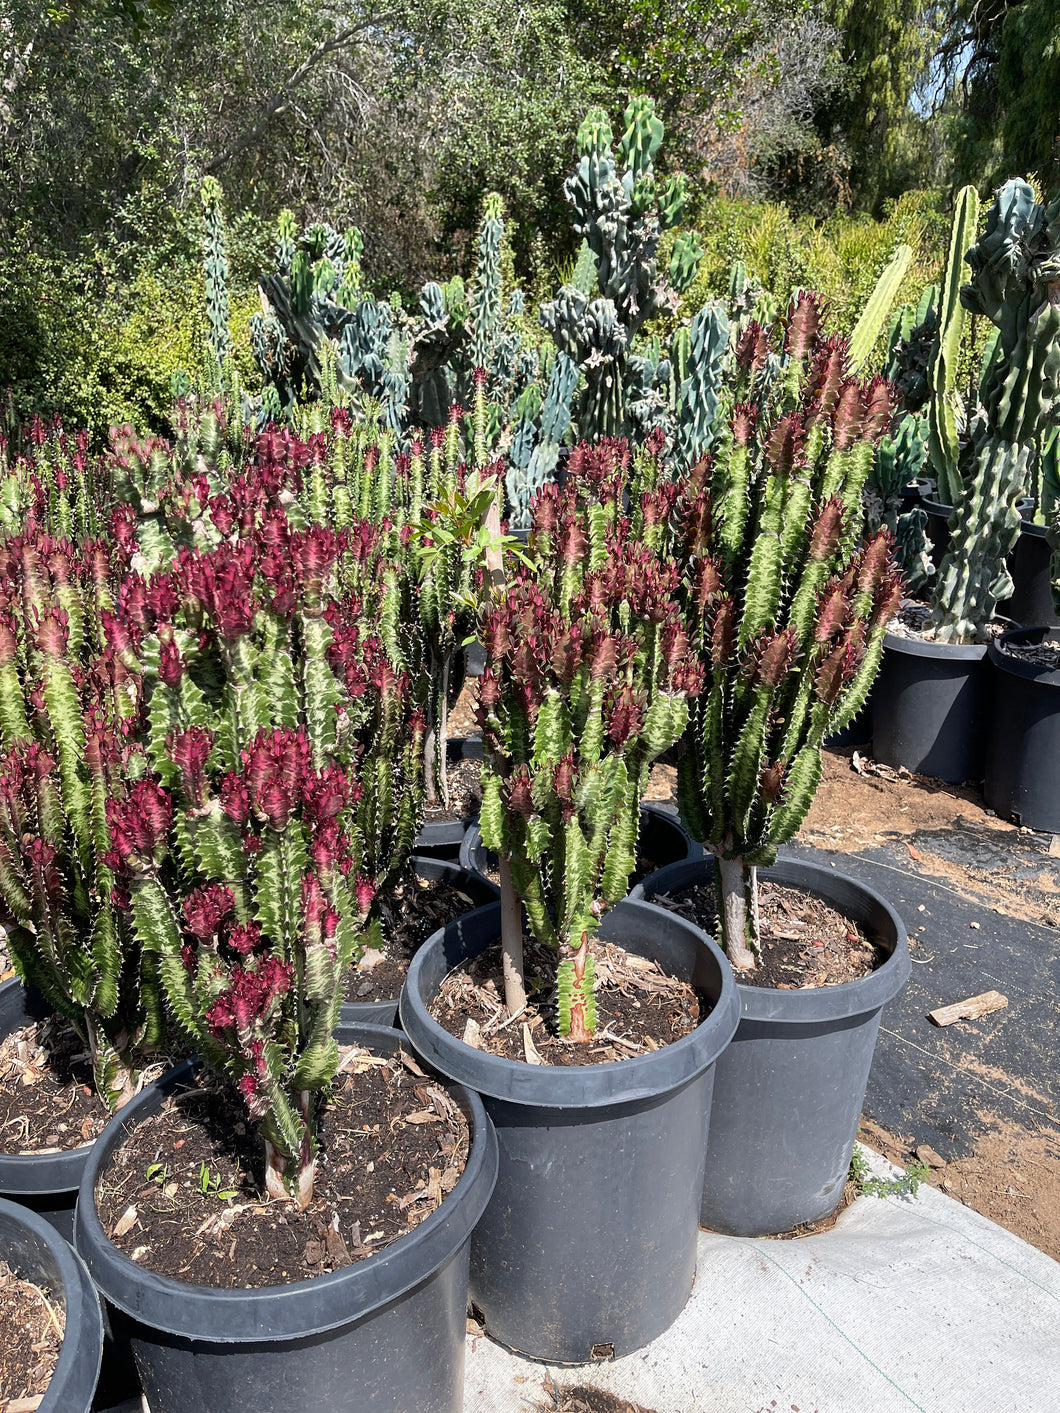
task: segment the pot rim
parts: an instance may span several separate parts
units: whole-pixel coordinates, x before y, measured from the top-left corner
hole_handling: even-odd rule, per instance
[[[987,652],[987,644],[962,644],[910,638],[893,634],[889,631],[884,634],[884,646],[885,650],[916,657],[932,659],[944,662],[975,662],[983,659]]]
[[[79,1391],[88,1396],[82,1407],[88,1407],[92,1400],[102,1356],[103,1333],[102,1314],[99,1296],[83,1262],[67,1241],[39,1213],[0,1197],[0,1219],[6,1225],[24,1227],[46,1248],[57,1266],[64,1304],[65,1324],[58,1360],[40,1405],[40,1413],[63,1413],[71,1406],[68,1400]],[[88,1384],[89,1371],[94,1363],[95,1369]],[[6,1254],[1,1244],[0,1255]]]
[[[792,990],[781,990],[736,983],[743,1019],[762,1021],[784,1020],[809,1025],[840,1020],[872,1012],[893,999],[912,973],[905,924],[891,904],[871,887],[835,869],[789,856],[780,856],[775,864],[759,869],[759,878],[800,887],[824,897],[841,911],[846,910],[858,921],[874,923],[880,944],[890,948],[889,958],[868,976],[830,986]],[[711,858],[666,866],[649,876],[634,892],[645,897],[673,886],[683,887],[712,866]],[[849,906],[857,901],[864,906]]]
[[[75,1147],[52,1153],[0,1154],[0,1197],[9,1194],[17,1196],[54,1195],[77,1190],[84,1165],[98,1138]],[[5,1008],[20,996],[24,998],[27,1008],[40,993],[34,989],[25,987],[16,975],[0,984],[0,1007]],[[25,1018],[6,1030],[0,1024],[0,1031],[5,1035],[33,1018],[24,1008]],[[51,1010],[42,996],[41,1004],[45,1011]]]
[[[713,1064],[735,1033],[740,1009],[732,972],[720,948],[698,927],[646,901],[626,898],[602,920],[599,936],[606,941],[607,921],[618,909],[632,910],[646,929],[666,918],[676,922],[706,949],[716,994],[711,1014],[687,1036],[654,1052],[610,1062],[573,1067],[532,1065],[479,1051],[446,1031],[428,1012],[426,998],[430,986],[424,976],[426,964],[435,951],[444,947],[450,967],[481,953],[500,938],[500,904],[492,904],[456,919],[427,940],[414,958],[399,1003],[400,1022],[419,1053],[436,1068],[492,1099],[553,1111],[597,1110],[616,1105],[652,1100],[693,1080]]]
[[[279,1286],[227,1289],[194,1285],[144,1269],[114,1246],[104,1232],[94,1202],[95,1185],[104,1163],[134,1121],[156,1112],[165,1098],[188,1079],[200,1062],[187,1060],[147,1087],[117,1115],[98,1139],[82,1180],[75,1218],[74,1243],[102,1294],[132,1318],[164,1332],[205,1343],[256,1343],[293,1340],[337,1329],[372,1314],[427,1281],[461,1248],[484,1211],[497,1178],[498,1142],[479,1096],[459,1085],[453,1095],[471,1123],[471,1143],[466,1169],[445,1201],[416,1227],[373,1256],[333,1272]],[[338,1030],[338,1036],[394,1054],[405,1039],[397,1030],[360,1024]]]
[[[1028,645],[1040,642],[1050,633],[1060,637],[1060,627],[1052,625],[1037,625],[1008,631],[989,645],[988,659],[997,669],[1017,678],[1038,683],[1044,688],[1060,688],[1060,668],[1053,668],[1012,657],[1002,652],[1000,644],[1018,639]]]

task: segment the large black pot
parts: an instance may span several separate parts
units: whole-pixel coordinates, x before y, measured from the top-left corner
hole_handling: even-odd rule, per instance
[[[921,499],[920,506],[928,515],[927,536],[931,547],[930,556],[937,571],[949,546],[950,535],[949,520],[953,513],[953,507],[939,502],[933,495],[927,495]]]
[[[877,761],[958,784],[982,778],[984,749],[990,714],[990,679],[986,662],[986,645],[940,643],[888,634],[884,637],[884,653],[872,695],[873,756]]]
[[[804,990],[777,990],[736,984],[742,1015],[733,1042],[717,1061],[701,1210],[701,1225],[729,1235],[752,1236],[780,1233],[831,1214],[842,1196],[856,1136],[883,1005],[895,997],[911,971],[905,928],[896,912],[871,889],[833,870],[785,858],[758,875],[764,880],[806,889],[856,921],[891,953],[887,962],[871,975],[853,982]],[[713,880],[713,862],[709,859],[679,864],[649,876],[634,893],[646,897]]]
[[[472,1124],[472,1146],[465,1172],[440,1209],[380,1254],[319,1278],[256,1290],[203,1288],[145,1271],[110,1243],[100,1224],[92,1199],[99,1174],[128,1128],[157,1110],[166,1096],[188,1079],[194,1062],[186,1062],[133,1100],[100,1137],[83,1179],[75,1232],[76,1244],[101,1292],[132,1318],[131,1344],[151,1413],[239,1413],[249,1409],[341,1409],[346,1413],[458,1413],[462,1406],[469,1236],[493,1191],[497,1166],[497,1141],[478,1097],[457,1086],[454,1095]],[[403,1042],[397,1031],[365,1026],[340,1029],[339,1041],[359,1043],[380,1054],[394,1053]]]
[[[710,996],[716,1002],[710,1016],[690,1035],[658,1051],[609,1064],[539,1068],[486,1054],[449,1034],[429,1015],[428,1006],[448,971],[497,942],[500,925],[499,905],[471,913],[435,935],[414,959],[400,1005],[401,1022],[418,1052],[437,1068],[480,1092],[497,1131],[501,1154],[497,1188],[472,1240],[470,1293],[494,1339],[530,1357],[563,1363],[583,1363],[605,1351],[619,1356],[641,1347],[668,1328],[686,1303],[695,1276],[697,1224],[714,1065],[736,1027],[737,1007],[731,972],[721,953],[698,928],[649,904],[625,900],[603,919],[601,934],[640,955],[654,958]]]
[[[433,880],[444,879],[468,895],[468,911],[499,900],[498,887],[477,872],[470,872],[453,863],[434,858],[414,856],[410,861],[411,868],[420,878]],[[345,1025],[364,1024],[392,1027],[397,1024],[398,997],[392,999],[369,1001],[345,1001],[341,1008],[341,1023]]]
[[[1044,526],[1024,520],[1019,538],[1008,559],[1008,566],[1013,582],[1013,595],[998,605],[999,610],[1017,623],[1031,625],[1052,625],[1060,622],[1051,587],[1051,569],[1052,549]]]
[[[1033,645],[1058,636],[1056,628],[1034,627],[1006,633],[988,648],[988,661],[994,677],[995,721],[987,743],[984,786],[985,802],[1002,818],[1016,817],[1022,825],[1035,830],[1060,833],[1060,671],[1010,656],[1002,650],[1004,645]]]
[[[100,1367],[103,1331],[99,1298],[85,1266],[49,1220],[19,1204],[0,1199],[0,1260],[7,1262],[16,1274],[43,1289],[52,1303],[58,1303],[65,1315],[65,1327],[59,1358],[37,1413],[90,1413]]]
[[[641,802],[637,850],[660,867],[690,858],[702,857],[702,848],[686,833],[675,814],[656,805]],[[496,860],[484,846],[479,825],[476,821],[468,828],[460,849],[460,865],[468,872],[485,878],[489,870],[496,867]]]
[[[454,863],[458,861],[460,846],[467,828],[475,821],[470,816],[449,820],[445,819],[425,822],[414,841],[413,852],[418,857],[435,858]],[[449,738],[446,749],[448,765],[454,765],[463,760],[482,760],[482,744],[480,736]]]
[[[14,1155],[0,1154],[0,1195],[40,1214],[68,1241],[73,1234],[73,1214],[80,1182],[92,1145],[88,1144],[64,1151],[47,1154]],[[0,984],[0,1036],[6,1036],[33,1021],[43,1019],[50,1014],[50,1009],[36,990],[24,988],[16,978]]]

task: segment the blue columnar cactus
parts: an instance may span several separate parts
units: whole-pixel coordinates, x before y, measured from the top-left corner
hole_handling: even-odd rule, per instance
[[[617,144],[604,112],[593,108],[578,131],[578,164],[564,186],[576,233],[582,236],[595,261],[595,283],[587,287],[587,259],[578,261],[583,282],[562,286],[554,300],[541,306],[540,318],[558,349],[576,363],[583,379],[572,419],[578,437],[594,441],[629,431],[631,393],[644,386],[644,369],[636,364],[632,344],[644,323],[665,308],[672,308],[694,277],[703,252],[693,234],[683,233],[675,242],[669,266],[664,271],[659,268],[659,244],[662,233],[680,221],[684,208],[687,182],[682,174],[659,183],[654,167],[664,133],[650,98],[633,98],[624,113],[625,129]]]
[[[969,422],[968,436],[960,452],[959,479],[950,526],[950,547],[940,568],[933,597],[932,618],[936,637],[943,641],[970,641],[985,628],[999,600],[1011,594],[1011,580],[1004,561],[1019,536],[1020,517],[1014,503],[1026,485],[1042,440],[1060,420],[1060,196],[1047,205],[1038,204],[1030,184],[1016,178],[998,190],[981,234],[966,256],[973,278],[959,290],[963,307],[993,322],[998,333],[979,383],[979,407]]]

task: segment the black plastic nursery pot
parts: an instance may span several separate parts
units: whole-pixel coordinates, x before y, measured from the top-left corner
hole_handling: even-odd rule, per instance
[[[80,1181],[93,1145],[88,1144],[60,1152],[19,1155],[0,1154],[0,1195],[40,1214],[68,1241],[73,1234],[73,1215]],[[0,985],[0,1035],[5,1036],[31,1022],[46,1017],[51,1011],[36,989],[25,988],[14,977]]]
[[[1056,628],[1041,626],[1007,632],[988,648],[988,660],[995,684],[995,724],[987,743],[984,785],[985,803],[1003,818],[1016,817],[1024,827],[1060,834],[1060,671],[1013,657],[1003,651],[1004,645],[1034,645],[1060,636]]]
[[[824,743],[826,747],[842,747],[866,745],[871,742],[873,733],[872,718],[872,697],[871,693],[863,705],[848,724],[825,737]]]
[[[924,495],[919,503],[928,516],[927,535],[931,548],[931,560],[938,569],[949,546],[950,533],[948,523],[953,511],[953,507],[938,501],[934,495]]]
[[[695,1031],[668,1047],[613,1063],[573,1067],[533,1066],[483,1053],[447,1033],[427,1009],[448,971],[497,943],[500,926],[500,906],[477,910],[435,934],[414,959],[400,1005],[402,1023],[417,1052],[440,1071],[479,1091],[498,1134],[500,1163],[497,1187],[472,1240],[470,1293],[492,1337],[524,1355],[557,1363],[577,1363],[638,1350],[669,1327],[685,1305],[695,1276],[697,1223],[715,1064],[736,1027],[737,1001],[731,972],[721,952],[694,926],[649,904],[625,900],[603,919],[601,936],[658,962],[714,999],[713,1011]]]
[[[640,807],[640,821],[637,845],[638,851],[660,867],[689,858],[702,857],[702,849],[685,831],[676,817],[668,811],[650,803],[642,803]],[[490,855],[482,841],[479,825],[476,821],[467,830],[460,851],[460,865],[468,872],[484,877],[491,866]]]
[[[456,863],[450,863],[434,858],[413,856],[410,865],[419,878],[430,880],[443,879],[467,895],[469,911],[499,900],[499,888],[477,872],[469,872]],[[341,1008],[341,1021],[342,1025],[365,1024],[392,1027],[397,1025],[398,997],[392,999],[368,1001],[345,1001]]]
[[[863,884],[833,870],[800,861],[782,859],[759,873],[759,879],[808,890],[856,921],[891,954],[873,974],[855,981],[803,990],[779,990],[736,984],[742,1015],[733,1041],[717,1062],[701,1209],[702,1226],[732,1236],[774,1235],[829,1215],[839,1203],[846,1181],[876,1041],[882,1007],[896,996],[911,972],[906,931],[894,908]],[[635,890],[635,897],[672,893],[694,884],[713,881],[713,860],[705,859],[660,869]]]
[[[66,1318],[61,1350],[53,1375],[36,1413],[90,1413],[101,1361],[103,1330],[98,1294],[81,1259],[47,1219],[17,1203],[0,1199],[0,1261],[5,1261],[18,1276],[42,1288],[53,1305],[58,1303]]]
[[[958,784],[982,778],[986,736],[990,719],[990,683],[985,644],[958,644],[931,642],[887,633],[881,665],[872,693],[873,756],[877,761]]]
[[[195,1062],[185,1062],[133,1100],[101,1135],[83,1179],[75,1229],[75,1243],[100,1291],[129,1316],[132,1351],[151,1413],[244,1413],[248,1409],[342,1409],[346,1413],[460,1413],[462,1398],[469,1245],[472,1231],[493,1191],[497,1168],[497,1142],[479,1097],[458,1086],[451,1091],[472,1124],[472,1146],[465,1171],[440,1208],[400,1240],[374,1256],[327,1275],[282,1286],[228,1290],[191,1285],[146,1271],[112,1245],[101,1228],[93,1198],[100,1172],[128,1129],[157,1110],[167,1095],[187,1081]],[[339,1029],[339,1042],[360,1044],[379,1054],[393,1054],[404,1040],[397,1032],[380,1027],[354,1026]]]
[[[1053,599],[1051,584],[1051,565],[1052,553],[1045,526],[1024,520],[1019,538],[1008,559],[1008,566],[1013,582],[1013,594],[1009,599],[999,604],[999,610],[1017,623],[1029,625],[1052,625],[1060,622],[1060,617]]]
[[[414,840],[414,854],[418,857],[431,857],[450,862],[458,862],[461,843],[467,830],[474,821],[471,817],[426,821]],[[452,766],[463,760],[482,760],[482,744],[480,736],[450,738],[447,742],[447,763]]]

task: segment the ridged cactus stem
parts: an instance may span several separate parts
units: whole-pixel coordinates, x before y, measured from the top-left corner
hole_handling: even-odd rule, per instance
[[[859,373],[867,361],[883,327],[913,257],[912,246],[899,245],[887,266],[882,273],[850,337],[849,350],[849,365],[852,373]]]
[[[968,642],[974,640],[993,616],[998,601],[1011,596],[1013,586],[1005,560],[1019,539],[1021,520],[1014,504],[1023,486],[1034,448],[990,437],[979,445],[969,485],[949,521],[950,545],[939,569],[934,608],[935,636],[941,642]]]
[[[955,505],[960,493],[958,463],[959,451],[957,418],[959,402],[956,385],[957,366],[964,321],[964,309],[960,297],[965,255],[973,241],[979,217],[979,200],[975,187],[965,186],[958,195],[952,226],[939,308],[939,325],[928,371],[930,398],[928,407],[929,429],[929,460],[937,478],[939,497],[943,504]]]

